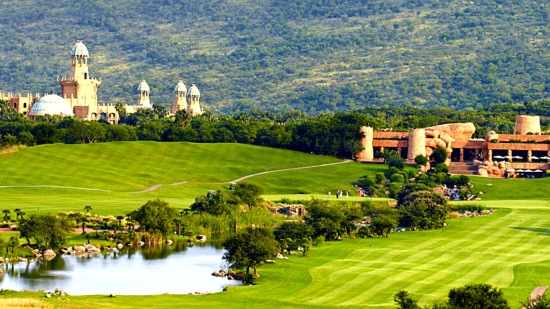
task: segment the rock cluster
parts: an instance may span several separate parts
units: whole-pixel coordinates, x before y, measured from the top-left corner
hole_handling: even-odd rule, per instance
[[[305,206],[300,204],[290,205],[279,203],[279,204],[272,206],[272,211],[293,217],[296,216],[303,216],[307,215],[307,211],[305,207]]]
[[[62,248],[59,252],[66,255],[82,255],[86,253],[98,253],[102,251],[91,244],[86,244],[81,246],[76,245],[72,247]],[[55,256],[55,252],[54,254],[52,250],[53,256]]]
[[[501,161],[499,162],[486,160],[482,162],[478,160],[474,160],[474,165],[478,167],[478,175],[482,177],[488,177],[489,175],[499,177],[501,177],[505,175],[507,169],[513,168],[510,162]]]

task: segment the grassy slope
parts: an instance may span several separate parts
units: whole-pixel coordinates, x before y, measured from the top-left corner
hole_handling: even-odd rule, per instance
[[[542,271],[546,270],[550,244],[548,224],[550,220],[550,199],[546,194],[550,180],[509,180],[472,178],[477,190],[486,192],[481,203],[496,208],[505,207],[488,217],[450,221],[450,227],[443,230],[396,234],[390,239],[349,240],[314,249],[310,258],[293,257],[288,261],[278,261],[276,265],[264,265],[260,271],[262,275],[258,286],[238,288],[227,293],[204,296],[166,295],[151,297],[119,297],[112,299],[102,296],[72,297],[70,303],[51,300],[57,307],[92,308],[109,305],[121,307],[211,306],[241,307],[260,306],[270,308],[293,307],[361,307],[392,308],[391,295],[400,289],[407,289],[424,304],[443,299],[450,288],[472,282],[487,282],[504,288],[513,308],[530,293],[534,287],[549,284]],[[99,212],[117,213],[117,207],[123,212],[132,207],[117,204],[126,199],[139,206],[140,200],[159,196],[180,204],[206,189],[204,183],[194,182],[186,185],[165,187],[149,193],[113,193],[50,189],[1,189],[0,202],[16,204],[24,200],[27,204],[23,207],[35,207],[40,200],[48,200],[52,211],[80,208],[71,204],[76,201],[97,200],[101,206],[94,205]],[[385,167],[362,165],[349,163],[335,166],[275,173],[254,177],[249,180],[261,183],[268,189],[269,197],[275,199],[294,193],[291,198],[308,198],[310,193],[325,197],[324,190],[345,189],[351,181],[366,173],[378,171]],[[41,297],[35,294],[19,294],[3,293],[0,297]],[[133,182],[140,177],[129,177]],[[91,185],[98,183],[87,179]],[[263,148],[247,146],[255,150]],[[177,143],[172,147],[183,147]],[[493,183],[489,188],[485,183]],[[166,164],[158,161],[159,166]]]

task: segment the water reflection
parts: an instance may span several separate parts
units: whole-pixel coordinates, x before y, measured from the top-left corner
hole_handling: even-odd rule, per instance
[[[190,246],[183,243],[177,243],[172,245],[152,248],[125,248],[117,253],[103,251],[99,254],[79,256],[57,256],[51,261],[40,260],[34,263],[20,262],[3,265],[4,275],[0,276],[0,288],[16,290],[29,289],[34,290],[43,289],[47,291],[52,291],[58,288],[74,295],[107,294],[112,293],[122,295],[149,295],[165,293],[178,294],[201,292],[218,292],[228,285],[239,285],[239,282],[211,276],[211,272],[219,270],[223,263],[222,258],[223,250],[219,244],[203,243]]]

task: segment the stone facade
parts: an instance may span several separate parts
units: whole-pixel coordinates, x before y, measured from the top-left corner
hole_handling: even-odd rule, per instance
[[[372,160],[374,159],[373,142],[373,127],[364,126],[360,128],[360,131],[363,135],[363,139],[362,137],[361,142],[364,148],[357,156],[357,159],[361,161],[367,161]]]
[[[407,158],[412,160],[419,155],[426,156],[426,133],[425,129],[413,129],[409,131],[408,154]]]

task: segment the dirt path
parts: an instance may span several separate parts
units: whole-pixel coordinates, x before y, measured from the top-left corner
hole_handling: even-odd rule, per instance
[[[270,173],[286,171],[293,170],[305,169],[312,168],[328,166],[342,164],[353,162],[354,161],[349,160],[345,160],[345,161],[333,163],[324,164],[311,166],[298,167],[292,168],[283,169],[267,171],[249,175],[242,177],[226,183],[236,183],[238,182],[252,177]]]

